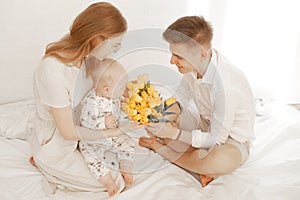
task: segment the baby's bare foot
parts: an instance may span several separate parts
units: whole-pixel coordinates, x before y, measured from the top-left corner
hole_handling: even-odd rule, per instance
[[[112,177],[111,174],[112,173],[107,173],[107,174],[99,178],[99,181],[104,184],[107,189],[107,191],[109,195],[109,196],[113,196],[113,195],[117,194],[119,188],[118,187],[115,183],[115,182]]]
[[[130,160],[120,160],[120,170],[125,182],[131,185],[133,184],[133,176],[131,172],[132,170],[133,162]]]
[[[122,172],[122,175],[126,183],[127,183],[131,185],[133,184],[133,177],[131,173],[126,172]]]

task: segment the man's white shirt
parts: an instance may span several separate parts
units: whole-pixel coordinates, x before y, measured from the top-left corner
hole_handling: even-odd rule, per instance
[[[197,79],[197,75],[194,71],[183,75],[182,80],[176,92],[177,97],[180,103],[182,104],[183,112],[186,112],[190,102],[192,99],[194,101],[200,115],[197,117],[208,121],[210,125],[208,130],[202,131],[199,128],[192,131],[192,146],[198,148],[209,148],[217,144],[224,144],[227,140],[229,136],[235,140],[242,143],[247,141],[251,142],[253,138],[255,110],[253,95],[249,84],[246,78],[242,72],[231,64],[227,59],[218,52],[213,49],[211,60],[207,69],[202,78],[203,79]],[[193,123],[200,120],[193,120],[189,123]]]

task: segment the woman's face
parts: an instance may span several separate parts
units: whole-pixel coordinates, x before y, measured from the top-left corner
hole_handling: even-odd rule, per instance
[[[103,41],[102,42],[99,38],[98,42],[96,38],[96,40],[94,40],[95,45],[94,43],[95,48],[90,52],[90,55],[92,55],[97,58],[97,59],[102,60],[109,55],[118,51],[121,47],[121,43],[123,39],[124,35],[124,33],[121,34],[115,37],[109,38]]]

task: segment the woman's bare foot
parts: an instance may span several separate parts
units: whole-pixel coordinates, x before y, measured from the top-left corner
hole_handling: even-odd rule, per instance
[[[117,194],[119,188],[118,187],[115,183],[115,182],[112,177],[111,174],[112,173],[107,173],[107,174],[99,178],[99,181],[105,185],[107,189],[109,196],[113,196],[113,195]]]
[[[31,164],[35,167],[37,167],[34,160],[33,156],[31,156],[29,160],[30,164]]]
[[[210,182],[214,180],[214,178],[199,174],[201,175],[199,175],[200,177],[200,182],[202,186],[203,187],[207,186]]]

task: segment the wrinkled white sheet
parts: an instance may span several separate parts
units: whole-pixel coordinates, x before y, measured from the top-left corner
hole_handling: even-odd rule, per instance
[[[245,164],[233,173],[216,179],[203,190],[195,178],[183,170],[169,163],[156,154],[143,148],[138,148],[135,167],[134,171],[139,173],[134,175],[135,182],[133,186],[129,187],[114,199],[122,200],[129,199],[141,199],[145,200],[168,199],[238,199],[298,199],[300,194],[300,113],[299,111],[287,106],[273,104],[268,106],[264,116],[257,117],[256,122],[255,131],[256,139],[253,144],[249,158]],[[17,139],[7,139],[1,135],[0,140],[0,199],[86,199],[87,194],[69,193],[65,193],[61,191],[54,195],[47,197],[42,187],[43,175],[35,168],[28,163],[30,152],[29,144],[25,140]],[[142,130],[131,134],[135,139],[139,135],[144,134]]]

